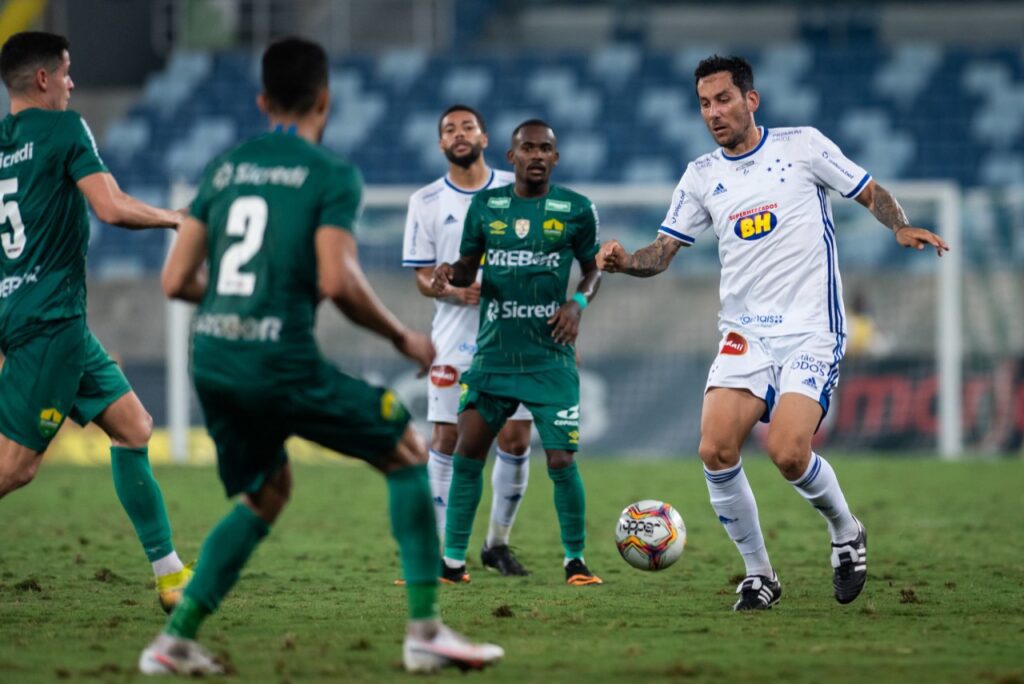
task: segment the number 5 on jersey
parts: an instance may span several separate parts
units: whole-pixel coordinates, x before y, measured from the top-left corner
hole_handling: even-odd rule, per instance
[[[20,257],[26,245],[26,235],[19,208],[15,200],[4,201],[4,196],[18,192],[18,178],[0,180],[0,229],[9,221],[13,231],[12,233],[0,232],[0,242],[7,258],[14,260]]]
[[[243,273],[240,269],[248,263],[259,251],[263,243],[268,216],[268,206],[265,199],[259,196],[244,196],[236,199],[230,206],[225,233],[229,236],[242,237],[241,241],[230,246],[225,252],[221,260],[217,284],[217,293],[222,295],[251,296],[255,290],[256,275],[252,273]]]

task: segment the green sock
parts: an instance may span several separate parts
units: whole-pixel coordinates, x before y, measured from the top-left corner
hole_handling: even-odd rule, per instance
[[[389,499],[389,510],[393,535],[399,547],[409,606],[409,619],[423,619],[436,618],[438,614],[437,599],[438,569],[440,565],[439,544],[426,465],[418,465],[391,472],[386,476]]]
[[[483,483],[482,472],[486,463],[454,454],[453,459],[453,471],[450,489],[444,540],[445,546],[444,557],[464,561],[475,516],[483,492]]]
[[[548,469],[548,474],[554,485],[554,503],[559,521],[562,541],[566,557],[571,558],[582,558],[585,542],[585,521],[586,505],[584,487],[575,462],[568,467],[561,469]]]
[[[163,558],[174,551],[171,530],[160,488],[153,476],[149,461],[147,447],[133,448],[115,446],[110,448],[113,480],[116,493],[132,524],[150,562]]]
[[[201,549],[195,574],[188,585],[181,605],[174,612],[165,629],[166,633],[185,638],[194,638],[199,625],[204,618],[215,611],[224,597],[237,581],[241,570],[257,546],[269,531],[270,526],[246,505],[239,503],[217,524],[204,541]]]
[[[194,639],[203,620],[209,615],[209,611],[185,595],[172,613],[165,627],[165,633],[181,638]]]

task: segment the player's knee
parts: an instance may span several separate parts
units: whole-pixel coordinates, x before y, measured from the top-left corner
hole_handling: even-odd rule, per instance
[[[133,415],[130,419],[125,421],[116,434],[112,434],[111,438],[115,445],[136,448],[146,447],[152,437],[153,425],[153,417],[143,409]]]
[[[521,430],[517,429],[499,434],[498,443],[499,448],[506,453],[516,456],[522,455],[528,450],[530,443],[530,434],[529,430]]]
[[[558,450],[559,451],[551,451],[547,452],[547,465],[550,470],[559,470],[567,468],[573,464],[575,452]]]
[[[455,425],[437,423],[434,427],[431,442],[431,448],[436,451],[443,454],[450,455],[454,452],[457,439],[457,430]]]
[[[714,471],[729,468],[738,463],[740,455],[739,448],[734,445],[726,444],[711,438],[703,437],[698,448],[698,453],[703,463],[709,470]]]
[[[0,497],[6,496],[5,495],[28,484],[32,481],[38,471],[39,461],[37,460],[33,462],[14,464],[0,468]]]
[[[798,479],[805,469],[810,456],[810,446],[803,440],[787,434],[770,432],[766,441],[766,449],[770,457],[783,476],[790,480]]]

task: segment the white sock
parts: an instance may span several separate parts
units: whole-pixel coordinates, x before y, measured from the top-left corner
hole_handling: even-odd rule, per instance
[[[841,489],[836,475],[832,467],[824,458],[813,452],[807,469],[799,479],[790,483],[826,519],[833,542],[842,542],[849,541],[857,537],[859,530]]]
[[[724,528],[739,550],[744,560],[747,575],[762,575],[770,578],[774,575],[760,527],[757,506],[752,490],[742,469],[742,460],[734,466],[725,470],[711,471],[705,467],[704,472],[708,487],[711,504]]]
[[[172,551],[171,553],[157,560],[152,562],[152,566],[155,576],[159,577],[175,573],[180,571],[185,567],[176,552]]]
[[[492,473],[492,482],[493,494],[489,526],[486,542],[487,547],[508,545],[510,533],[528,483],[530,448],[523,455],[513,455],[497,448],[497,457]]]
[[[429,483],[434,504],[435,515],[439,539],[443,542],[449,491],[452,478],[452,457],[430,448],[427,467]]]

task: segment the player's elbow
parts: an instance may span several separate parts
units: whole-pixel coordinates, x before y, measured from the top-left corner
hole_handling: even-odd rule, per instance
[[[347,301],[352,290],[349,281],[340,273],[321,273],[319,277],[319,288],[323,296],[337,302]]]
[[[161,275],[161,286],[166,296],[173,299],[182,298],[186,290],[188,281],[184,274],[173,269],[165,268]]]
[[[112,199],[93,203],[92,208],[95,215],[102,222],[111,225],[119,225],[122,219],[122,214],[116,202]]]

